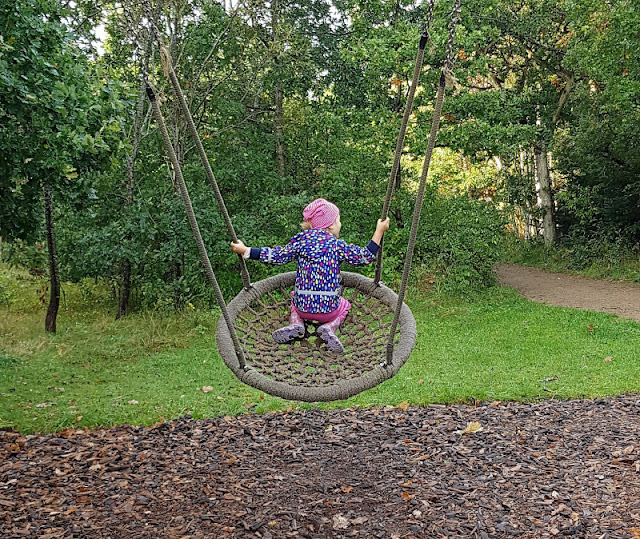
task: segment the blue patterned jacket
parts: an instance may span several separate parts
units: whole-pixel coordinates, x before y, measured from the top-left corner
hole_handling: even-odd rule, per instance
[[[248,258],[270,264],[281,265],[297,259],[297,275],[293,303],[301,311],[311,313],[328,313],[337,309],[340,302],[340,263],[345,262],[358,266],[366,265],[374,261],[379,247],[372,239],[366,247],[358,247],[336,238],[326,230],[312,229],[297,233],[286,246],[252,248]]]

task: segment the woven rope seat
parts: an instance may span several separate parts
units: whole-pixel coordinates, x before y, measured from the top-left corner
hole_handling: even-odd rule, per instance
[[[311,402],[342,400],[371,388],[395,375],[407,360],[416,342],[416,322],[407,304],[402,305],[391,363],[386,364],[386,348],[398,295],[384,285],[356,273],[341,272],[342,295],[351,302],[352,308],[337,333],[345,348],[344,353],[338,355],[328,351],[325,344],[315,333],[316,324],[307,322],[305,336],[287,344],[277,344],[270,335],[273,331],[289,323],[291,299],[290,294],[294,287],[296,272],[289,272],[254,283],[251,288],[240,292],[227,307],[245,355],[246,368],[240,367],[227,325],[222,317],[217,328],[217,344],[224,362],[242,382],[272,395],[291,400]]]

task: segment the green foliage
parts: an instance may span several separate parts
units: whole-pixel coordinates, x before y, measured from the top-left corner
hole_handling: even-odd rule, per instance
[[[9,274],[4,272],[0,274],[0,304],[4,304],[8,308],[14,300],[16,295],[16,289],[15,291],[14,281]]]
[[[635,245],[639,236],[640,164],[632,141],[638,139],[638,9],[630,0],[574,2],[482,0],[463,11],[454,46],[456,83],[447,90],[441,129],[428,180],[435,185],[428,194],[417,256],[419,263],[442,278],[438,282],[450,290],[490,283],[490,263],[497,255],[494,241],[506,219],[488,205],[499,204],[515,223],[521,216],[540,219],[533,169],[521,166],[534,144],[545,143],[551,149],[561,238],[584,261],[598,253],[596,238],[606,237],[617,253]],[[365,245],[379,216],[426,6],[413,3],[349,0],[335,4],[289,0],[273,5],[257,1],[226,13],[221,5],[198,0],[187,5],[167,4],[159,27],[167,28],[177,71],[239,236],[250,245],[281,244],[297,231],[303,206],[318,195],[334,200],[342,208],[345,240]],[[0,9],[0,164],[7,172],[0,180],[0,236],[26,239],[32,247],[40,229],[40,182],[48,181],[56,188],[56,226],[63,277],[78,282],[106,280],[115,301],[122,285],[123,260],[131,262],[134,306],[142,308],[214,305],[155,126],[146,113],[134,169],[133,199],[127,202],[127,159],[133,148],[141,37],[130,30],[145,26],[142,10],[132,5],[126,14],[107,6],[105,55],[97,55],[85,44],[95,18],[88,2],[66,6],[46,0],[20,0]],[[391,204],[392,226],[386,239],[384,279],[393,283],[402,268],[417,183],[428,138],[435,88],[444,59],[450,3],[437,4],[422,74],[403,152],[400,185]],[[241,287],[236,260],[228,248],[229,239],[156,56],[151,59],[150,76],[157,88],[216,273],[227,298]],[[284,91],[283,123],[286,172],[280,177],[275,161],[274,97],[277,86]],[[13,260],[40,270],[45,268],[31,246]],[[252,264],[252,277],[258,279],[281,269]],[[74,22],[88,20],[87,26],[71,32]],[[558,108],[568,88],[568,102]]]
[[[48,183],[73,202],[89,190],[82,172],[97,165],[109,148],[107,142],[111,117],[103,99],[109,92],[101,89],[102,83],[90,75],[88,59],[65,24],[65,17],[70,14],[58,2],[46,0],[20,0],[0,7],[0,72],[0,164],[5,174],[0,179],[0,233],[7,238],[32,239],[40,221],[33,215],[38,211],[42,183]]]
[[[581,74],[572,101],[572,122],[556,141],[556,152],[559,168],[566,173],[566,188],[560,220],[570,243],[589,241],[604,236],[609,239],[604,243],[637,243],[640,239],[640,158],[632,142],[640,137],[640,108],[637,101],[640,90],[640,65],[637,36],[640,31],[640,9],[635,2],[624,1],[611,3],[600,0],[591,0],[583,6],[567,10],[567,17],[574,33],[565,60],[567,67]]]
[[[425,209],[416,250],[417,261],[421,261],[430,270],[441,276],[438,283],[441,288],[449,292],[458,292],[488,286],[494,283],[492,268],[501,253],[501,238],[504,228],[501,216],[492,205],[462,197],[455,198],[437,198]]]

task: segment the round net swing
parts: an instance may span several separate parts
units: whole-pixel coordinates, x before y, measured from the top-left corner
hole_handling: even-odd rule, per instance
[[[359,274],[342,271],[341,276],[342,295],[351,302],[352,307],[337,334],[346,349],[343,354],[338,355],[327,350],[326,346],[316,334],[314,325],[307,322],[305,335],[292,343],[278,344],[270,337],[274,330],[288,323],[291,302],[290,293],[294,288],[296,273],[289,272],[254,283],[250,289],[242,291],[226,306],[244,352],[245,367],[241,368],[226,321],[222,317],[217,328],[218,347],[225,363],[242,382],[271,394],[287,399],[311,402],[341,400],[371,388],[395,375],[407,360],[416,342],[416,322],[409,308],[403,303],[400,315],[399,328],[395,335],[391,362],[386,362],[386,351],[398,298],[397,294],[387,287]]]
[[[445,64],[443,68],[435,102],[433,119],[416,199],[400,288],[397,294],[381,283],[383,244],[379,247],[375,278],[371,279],[355,273],[341,272],[341,293],[352,303],[352,308],[337,332],[345,351],[339,355],[329,351],[316,333],[317,326],[307,320],[305,335],[292,343],[278,344],[272,338],[273,331],[287,324],[296,274],[292,271],[251,284],[243,256],[238,258],[244,289],[227,305],[218,284],[199,229],[182,171],[146,70],[142,69],[147,94],[173,170],[207,277],[214,290],[222,315],[217,328],[217,344],[224,362],[242,382],[272,395],[288,399],[308,402],[342,400],[369,389],[394,376],[407,360],[416,342],[416,321],[404,300],[424,197],[427,175],[440,121],[447,77],[453,62],[452,50],[454,33],[460,10],[460,0],[455,0],[451,14]],[[170,55],[159,39],[158,28],[152,23],[148,40],[158,39],[164,70],[168,75],[177,101],[212,188],[231,239],[237,243],[237,237],[173,67]],[[426,26],[421,37],[411,85],[397,143],[381,219],[386,219],[399,166],[403,144],[428,37],[427,32],[435,0],[430,0]],[[148,9],[147,20],[154,21],[153,15]]]

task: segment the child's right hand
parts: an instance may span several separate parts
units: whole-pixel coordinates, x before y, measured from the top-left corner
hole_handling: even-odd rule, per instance
[[[388,218],[384,220],[378,219],[376,228],[376,232],[379,232],[380,234],[384,234],[388,229],[390,225],[390,218]]]
[[[238,242],[231,242],[231,249],[232,249],[234,253],[245,256],[243,255],[249,250],[249,248],[245,246],[243,242],[240,240],[236,241]]]
[[[384,220],[378,219],[375,232],[372,239],[376,244],[381,245],[382,238],[384,234],[389,228],[390,219],[388,218]]]

